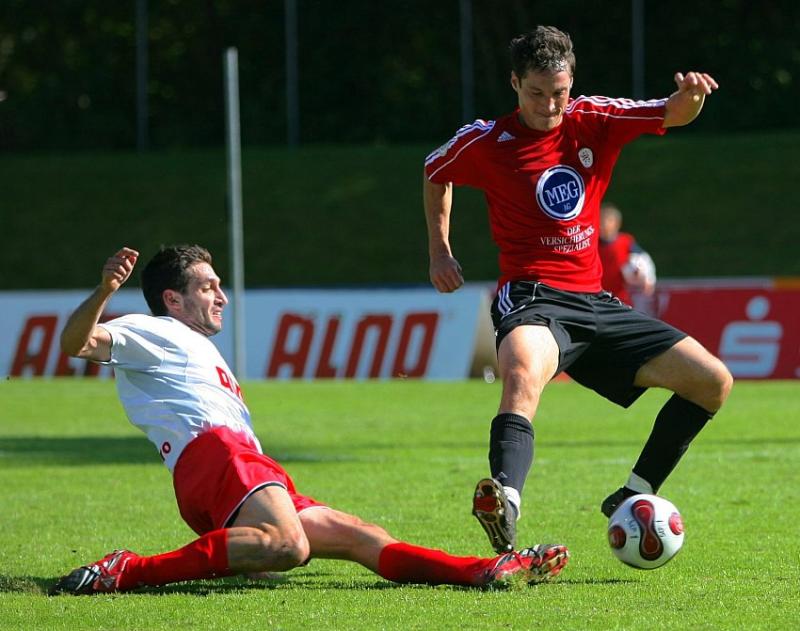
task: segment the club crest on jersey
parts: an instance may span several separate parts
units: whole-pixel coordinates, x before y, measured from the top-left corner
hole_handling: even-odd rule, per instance
[[[582,165],[587,169],[592,167],[594,160],[593,151],[588,147],[582,147],[578,152],[578,157]]]
[[[560,221],[572,220],[580,214],[584,203],[585,195],[585,187],[583,179],[574,168],[564,165],[559,165],[547,169],[539,178],[536,190],[536,197],[540,207],[545,214],[554,219]]]

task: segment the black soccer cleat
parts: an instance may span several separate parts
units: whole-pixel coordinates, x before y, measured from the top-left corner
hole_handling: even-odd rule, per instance
[[[601,512],[608,518],[610,518],[620,504],[627,498],[637,494],[637,492],[632,490],[627,487],[623,486],[607,497],[601,504]]]
[[[508,500],[501,484],[492,478],[485,478],[478,482],[473,499],[473,509],[472,513],[477,519],[486,533],[494,550],[499,554],[501,554],[514,550],[516,543],[516,512]]]
[[[131,558],[138,557],[135,553],[125,550],[115,550],[95,563],[75,569],[58,581],[49,591],[49,595],[69,594],[78,595],[87,595],[101,593],[109,593],[118,591],[120,578]]]
[[[72,571],[67,575],[59,579],[56,584],[52,586],[48,592],[49,595],[70,594],[79,595],[96,593],[93,587],[95,581],[99,578],[100,574],[90,566],[83,566]]]

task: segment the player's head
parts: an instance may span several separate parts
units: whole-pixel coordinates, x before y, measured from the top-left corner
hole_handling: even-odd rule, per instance
[[[197,245],[180,245],[176,246],[163,246],[146,265],[141,274],[141,283],[143,294],[152,313],[156,316],[171,316],[181,321],[188,326],[207,336],[217,333],[222,329],[222,312],[228,301],[220,285],[220,280],[212,266],[212,257],[206,249]]]
[[[615,239],[621,229],[622,221],[622,214],[617,206],[608,202],[604,202],[600,208],[600,238],[606,241],[611,241]]]
[[[518,78],[522,78],[529,72],[554,74],[564,71],[573,77],[576,62],[571,38],[568,34],[552,26],[538,26],[533,30],[513,38],[509,47],[511,59],[511,70]]]
[[[569,99],[569,93],[572,86],[575,64],[575,57],[571,40],[568,34],[550,26],[538,26],[534,30],[514,38],[510,43],[511,69],[511,84],[518,96],[521,120],[526,126],[539,131],[548,131],[560,125]]]

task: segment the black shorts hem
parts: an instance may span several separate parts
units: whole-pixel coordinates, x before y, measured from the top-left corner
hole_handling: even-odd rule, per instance
[[[636,373],[647,362],[670,349],[688,335],[669,324],[640,312],[621,302],[608,292],[593,294],[563,291],[535,282],[521,281],[509,283],[501,289],[492,305],[492,316],[497,338],[495,347],[499,350],[501,342],[514,329],[522,325],[547,326],[555,338],[559,351],[557,374],[564,372],[577,382],[626,409],[645,392],[646,388],[633,385]]]

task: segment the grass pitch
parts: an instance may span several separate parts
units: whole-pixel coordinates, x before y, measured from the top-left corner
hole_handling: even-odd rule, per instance
[[[627,412],[572,383],[553,383],[545,392],[536,424],[536,458],[524,495],[519,543],[562,542],[571,547],[572,561],[557,582],[507,591],[394,585],[351,563],[317,560],[270,583],[237,578],[192,582],[126,594],[91,597],[47,597],[46,590],[59,575],[121,546],[147,555],[179,547],[194,537],[176,512],[169,475],[152,446],[124,417],[111,382],[84,380],[25,381],[0,383],[0,508],[4,533],[0,545],[0,626],[4,629],[449,629],[498,628],[521,629],[795,629],[800,612],[800,489],[800,387],[797,382],[738,382],[728,403],[697,440],[661,492],[681,509],[687,529],[685,547],[672,562],[655,571],[636,571],[614,560],[608,548],[599,502],[625,480],[666,393],[652,390]],[[302,492],[381,524],[401,539],[462,554],[491,554],[483,533],[469,513],[473,484],[487,472],[488,426],[499,396],[499,384],[392,382],[248,383],[244,390],[263,446],[286,465]]]

